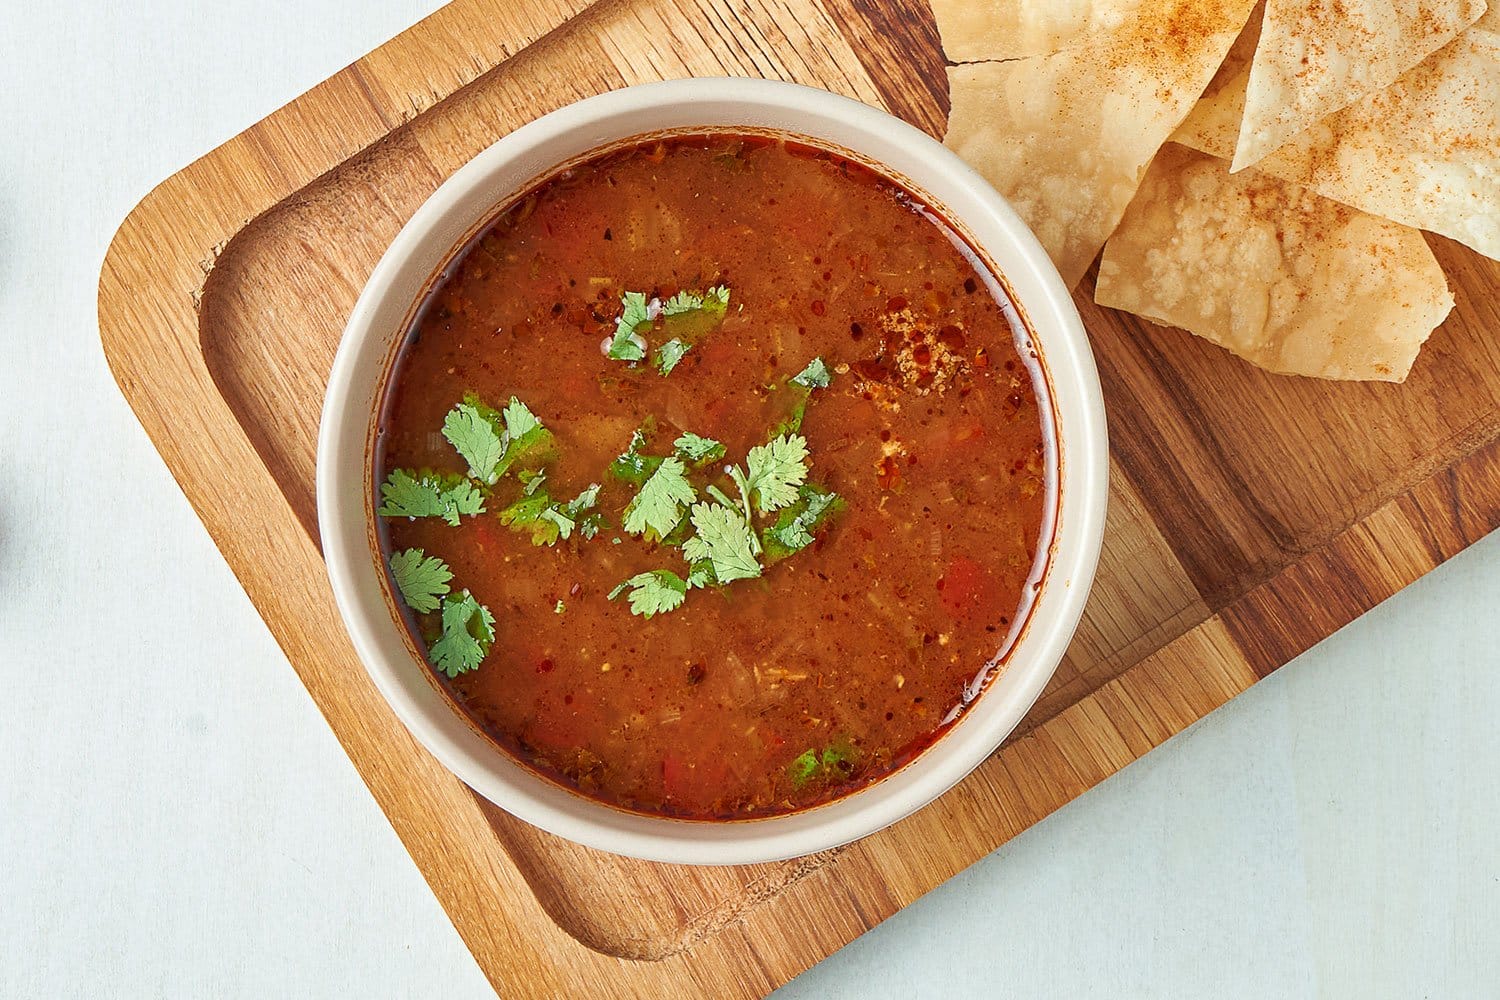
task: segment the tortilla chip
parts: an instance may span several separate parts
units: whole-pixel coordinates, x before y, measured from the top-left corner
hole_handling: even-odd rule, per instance
[[[1136,15],[1138,8],[1155,0],[930,0],[946,56],[954,62],[1008,59],[1052,54],[1081,43],[1091,36],[1116,31]]]
[[[1489,6],[1472,27],[1474,29],[1488,31],[1494,33],[1500,33],[1500,2]]]
[[[1069,286],[1074,287],[1118,222],[1156,151],[1184,118],[1223,59],[1247,17],[1253,0],[1166,0],[1119,30],[1054,55],[953,67],[949,70],[951,110],[945,143],[990,181],[1007,199],[1038,236]]]
[[[1250,73],[1245,110],[1231,167],[1234,172],[1256,163],[1307,128],[1368,94],[1386,88],[1400,75],[1455,38],[1486,10],[1485,0],[1339,0],[1333,4],[1300,0],[1267,0],[1260,38]]]
[[[1404,381],[1421,346],[1454,305],[1441,269],[1420,232],[1358,211],[1257,171],[1229,174],[1226,161],[1170,143],[1158,155],[1122,223],[1105,247],[1096,289],[1096,302],[1190,331],[1269,371],[1331,379]]]
[[[1500,36],[1472,28],[1384,90],[1371,95],[1307,130],[1258,163],[1258,169],[1364,211],[1452,238],[1491,258],[1500,259]],[[1219,75],[1172,140],[1218,157],[1232,156],[1249,72],[1242,64],[1246,42],[1240,39]]]

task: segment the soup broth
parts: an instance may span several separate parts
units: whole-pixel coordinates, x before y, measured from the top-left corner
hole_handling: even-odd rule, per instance
[[[1048,538],[1052,450],[1040,377],[1018,318],[1000,283],[941,218],[898,184],[834,152],[773,135],[712,133],[639,140],[567,167],[513,201],[454,257],[421,305],[389,378],[374,467],[381,539],[396,599],[437,680],[479,729],[525,765],[581,793],[625,809],[696,820],[775,815],[824,802],[880,779],[926,748],[980,692],[1026,612]]]

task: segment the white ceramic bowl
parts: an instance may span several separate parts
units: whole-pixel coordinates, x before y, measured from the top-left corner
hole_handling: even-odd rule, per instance
[[[457,776],[501,808],[555,834],[599,849],[654,860],[706,864],[753,863],[813,853],[869,835],[932,801],[983,761],[1021,720],[1057,667],[1083,610],[1098,556],[1107,502],[1107,445],[1102,399],[1092,354],[1070,295],[1041,246],[1017,215],[980,176],[928,135],[885,113],[824,91],[760,80],[694,79],[631,87],[570,105],[518,129],[479,154],[434,192],[399,233],[372,274],[350,318],[332,368],[321,424],[317,462],[317,500],[323,549],[334,594],[354,647],[382,694],[417,739]],[[461,243],[508,198],[580,154],[641,133],[705,127],[780,129],[853,153],[906,185],[959,229],[1003,277],[1029,324],[1046,375],[1058,445],[1052,480],[1058,498],[1050,559],[1032,613],[999,675],[940,740],[904,768],[865,789],[828,804],[783,816],[732,822],[699,822],[635,815],[583,797],[535,775],[488,741],[441,694],[391,613],[375,540],[371,460],[375,419],[385,373],[420,296]]]

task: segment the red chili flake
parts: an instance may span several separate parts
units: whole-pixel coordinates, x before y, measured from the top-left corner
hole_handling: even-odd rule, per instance
[[[903,296],[897,295],[888,299],[887,304],[887,309],[894,312],[906,309],[909,303],[907,299]]]
[[[826,305],[823,300],[819,299],[812,302],[810,308],[814,315],[821,317],[826,314]]]
[[[536,664],[536,673],[547,673],[552,671],[554,664],[550,658],[544,658]]]
[[[977,289],[977,284],[974,279],[971,277],[965,279],[963,286],[966,293],[969,294],[973,294]]]
[[[976,369],[987,369],[990,364],[990,359],[986,349],[982,348],[977,352],[974,361],[974,365]],[[1011,368],[1011,362],[1007,361],[1007,368]]]
[[[851,322],[850,327],[851,336],[853,340],[857,341],[861,339],[864,332],[861,325],[857,322]]]
[[[690,685],[697,685],[703,680],[706,674],[706,668],[704,664],[700,663],[693,663],[688,670],[687,680]]]
[[[919,343],[912,349],[912,360],[919,366],[924,368],[930,366],[931,362],[931,348],[925,343]]]

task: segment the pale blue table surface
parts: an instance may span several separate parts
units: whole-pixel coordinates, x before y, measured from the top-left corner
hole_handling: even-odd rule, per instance
[[[490,997],[489,987],[112,384],[97,345],[95,276],[114,226],[153,184],[436,7],[436,0],[91,3],[10,4],[0,24],[0,628],[0,997]],[[781,990],[792,998],[967,997],[1500,997],[1500,575],[1500,539],[1492,537]]]

